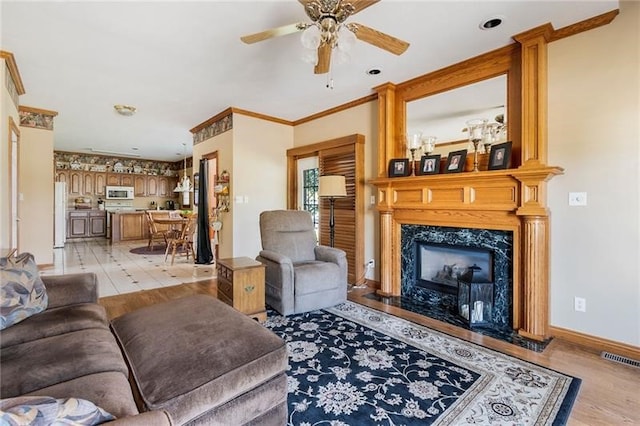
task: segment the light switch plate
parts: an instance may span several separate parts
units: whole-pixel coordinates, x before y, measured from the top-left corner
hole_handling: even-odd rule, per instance
[[[587,193],[585,192],[570,192],[569,195],[569,206],[586,206],[587,204]]]

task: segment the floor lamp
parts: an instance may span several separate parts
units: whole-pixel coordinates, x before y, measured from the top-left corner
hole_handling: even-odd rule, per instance
[[[330,246],[334,248],[334,238],[335,232],[334,228],[335,224],[334,209],[334,202],[336,197],[346,197],[345,176],[334,175],[332,176],[321,176],[319,179],[319,189],[318,193],[319,197],[328,197],[330,201],[330,217],[329,221],[330,231]]]

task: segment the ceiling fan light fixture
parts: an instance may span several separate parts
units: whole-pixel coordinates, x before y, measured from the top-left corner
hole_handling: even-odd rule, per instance
[[[316,65],[318,61],[318,57],[317,50],[305,50],[303,53],[302,57],[302,61],[309,64],[314,65]]]
[[[337,32],[337,47],[340,51],[345,52],[349,52],[356,43],[357,39],[354,33],[345,25],[340,25],[340,26]]]
[[[315,25],[311,25],[302,32],[301,38],[301,42],[303,46],[307,49],[314,50],[318,48],[320,44],[322,36],[319,28]]]
[[[119,104],[115,104],[114,107],[115,111],[119,114],[125,116],[131,116],[135,114],[137,110],[136,107],[128,105]]]

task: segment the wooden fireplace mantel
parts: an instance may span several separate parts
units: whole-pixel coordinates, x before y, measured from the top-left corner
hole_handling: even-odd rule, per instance
[[[546,312],[548,287],[548,212],[544,200],[546,181],[564,171],[559,167],[522,167],[506,170],[395,178],[379,178],[369,181],[377,190],[376,207],[380,214],[380,294],[384,296],[399,296],[401,292],[401,225],[408,224],[503,230],[513,232],[514,255],[512,275],[513,289],[513,327],[529,338],[543,340],[547,331],[536,328],[537,320],[546,316],[541,310]]]
[[[555,32],[549,23],[514,36],[515,43],[454,65],[399,84],[387,83],[373,89],[378,92],[378,139],[377,178],[367,182],[376,188],[377,199],[376,207],[380,214],[380,295],[399,296],[401,292],[400,234],[402,224],[413,224],[505,230],[513,232],[513,327],[526,337],[538,340],[549,339],[549,305],[548,301],[549,257],[549,214],[546,202],[546,182],[554,176],[563,173],[563,168],[546,165],[547,157],[547,44]],[[507,75],[507,137],[512,143],[511,169],[502,170],[387,178],[387,167],[391,159],[406,156],[406,103],[414,100],[494,77],[499,75]]]

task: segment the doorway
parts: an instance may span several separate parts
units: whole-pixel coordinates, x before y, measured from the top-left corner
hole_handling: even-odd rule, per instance
[[[19,129],[12,117],[9,117],[9,171],[10,193],[10,210],[9,214],[10,224],[10,236],[9,240],[10,248],[15,249],[20,253],[19,240],[20,227],[19,204],[19,163],[19,150],[20,134]]]

